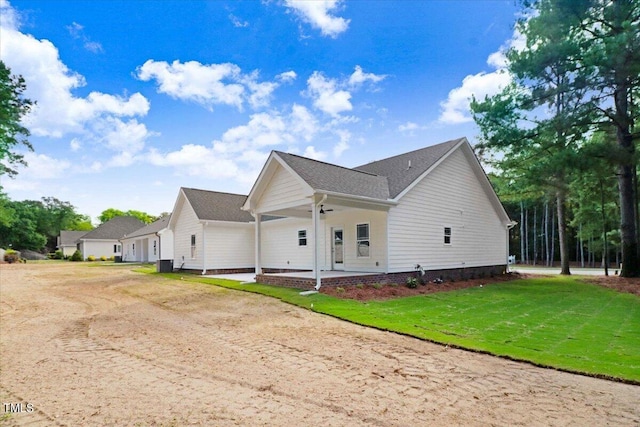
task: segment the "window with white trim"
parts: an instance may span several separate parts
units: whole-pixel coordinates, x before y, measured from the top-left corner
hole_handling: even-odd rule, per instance
[[[451,227],[444,227],[444,244],[446,245],[450,245],[451,243],[452,231]]]
[[[153,255],[157,255],[157,242],[155,239],[153,242]]]
[[[136,255],[135,251],[136,253],[135,248],[135,243],[133,243],[132,246],[132,253],[134,257]]]
[[[307,230],[298,230],[298,245],[301,246],[307,246]]]
[[[369,223],[364,224],[357,224],[356,229],[356,239],[357,257],[370,257],[370,242]]]
[[[197,252],[196,249],[196,235],[191,235],[191,259],[195,259],[196,257]]]

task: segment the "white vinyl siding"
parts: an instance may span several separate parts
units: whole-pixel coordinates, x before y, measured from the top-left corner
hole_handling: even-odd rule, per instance
[[[181,195],[181,203],[179,203],[174,214],[177,218],[173,227],[174,241],[174,267],[188,269],[202,269],[203,265],[202,250],[197,250],[196,259],[191,259],[191,235],[196,235],[196,242],[202,242],[202,224],[200,224],[195,213],[185,198]]]
[[[113,256],[121,256],[120,252],[114,253],[114,245],[120,245],[116,240],[86,240],[80,242],[80,250],[84,259],[87,259],[87,257],[92,255],[99,259],[103,256],[109,258]]]
[[[313,269],[313,256],[314,242],[310,219],[296,218],[286,218],[277,220],[267,221],[262,223],[262,256],[261,263],[263,268],[290,269]],[[307,245],[299,247],[298,230],[305,229],[309,230],[306,237]]]
[[[259,200],[257,207],[258,210],[263,212],[267,210],[288,207],[305,199],[302,186],[299,180],[281,166],[277,165],[274,173]]]
[[[501,220],[479,182],[470,162],[475,160],[459,149],[454,152],[399,200],[398,206],[392,207],[389,213],[389,272],[411,271],[417,263],[428,269],[453,268],[506,264],[507,227]],[[451,244],[444,244],[443,235],[444,226],[451,229]]]
[[[206,269],[228,269],[253,268],[255,263],[254,252],[255,245],[254,243],[255,235],[253,223],[234,223],[212,222],[205,225],[205,240],[204,242],[206,254],[205,259],[206,265]],[[198,242],[197,246],[201,251],[202,242]]]

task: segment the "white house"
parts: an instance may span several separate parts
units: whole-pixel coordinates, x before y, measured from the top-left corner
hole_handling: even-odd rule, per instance
[[[125,235],[133,232],[145,226],[145,224],[137,218],[129,216],[117,216],[95,228],[94,230],[90,231],[78,239],[78,248],[82,254],[84,260],[92,255],[98,258],[104,256],[108,258],[113,257],[122,257],[122,246],[119,240]]]
[[[292,284],[263,273],[272,269],[311,270],[317,289],[321,283],[321,271],[347,271],[373,274],[372,279],[380,282],[382,276],[397,282],[415,273],[417,266],[434,275],[493,274],[506,268],[508,253],[508,231],[513,225],[465,137],[353,168],[347,168],[277,151],[272,152],[243,206],[254,218],[255,272],[260,283]],[[282,218],[264,223],[265,216]]]
[[[168,227],[170,216],[164,216],[156,221],[122,237],[119,242],[122,244],[122,261],[127,262],[155,262],[160,259],[165,260],[173,260],[173,232]]]
[[[62,251],[64,257],[71,256],[77,249],[78,239],[79,239],[89,232],[86,231],[60,230],[60,234],[57,238],[57,249]]]
[[[249,272],[254,270],[253,235],[254,237],[253,217],[247,212],[240,210],[247,196],[181,187],[168,226],[174,237],[174,269],[200,270],[204,273],[229,272]]]

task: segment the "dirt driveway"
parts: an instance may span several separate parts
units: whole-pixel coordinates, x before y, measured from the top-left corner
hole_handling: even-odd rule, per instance
[[[533,366],[439,346],[414,339],[361,327],[256,295],[134,273],[127,267],[91,267],[67,264],[0,265],[0,425],[124,425],[291,426],[528,425],[640,425],[640,387],[537,368]]]

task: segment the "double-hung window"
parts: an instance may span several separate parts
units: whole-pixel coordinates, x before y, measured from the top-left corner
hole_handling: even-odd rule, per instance
[[[298,246],[307,246],[307,231],[305,230],[298,230]]]
[[[447,245],[451,245],[452,231],[451,227],[444,227],[444,244]]]
[[[196,250],[196,235],[191,235],[191,259],[195,259],[197,251]]]
[[[370,237],[369,224],[357,224],[356,229],[356,239],[357,257],[370,257]]]

